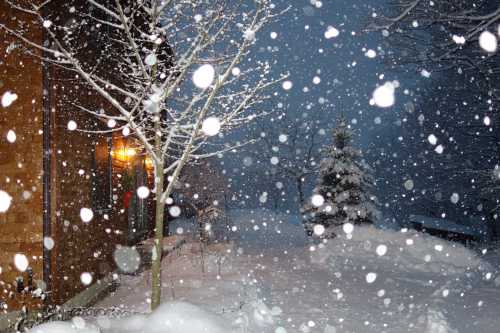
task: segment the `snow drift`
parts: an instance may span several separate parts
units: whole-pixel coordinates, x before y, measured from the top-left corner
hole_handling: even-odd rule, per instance
[[[233,332],[231,326],[224,321],[223,318],[189,303],[185,302],[170,302],[163,304],[152,313],[148,315],[137,315],[126,318],[115,319],[103,318],[97,320],[98,327],[92,324],[87,324],[83,318],[74,319],[70,322],[54,322],[44,324],[30,330],[30,333],[127,333],[143,333],[228,333]]]
[[[378,229],[372,226],[355,226],[353,232],[347,234],[340,229],[337,233],[337,237],[319,245],[311,254],[311,262],[318,264],[328,263],[332,265],[337,265],[342,262],[359,266],[389,266],[393,267],[392,271],[406,274],[410,271],[437,273],[448,275],[462,274],[468,271],[491,269],[490,265],[483,261],[472,251],[457,243],[451,242],[432,236],[412,230],[403,229],[399,232]]]

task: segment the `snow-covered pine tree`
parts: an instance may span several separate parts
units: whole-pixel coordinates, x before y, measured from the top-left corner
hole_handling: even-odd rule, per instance
[[[353,133],[344,117],[340,117],[333,132],[333,145],[325,149],[325,155],[321,162],[317,182],[310,201],[304,206],[306,228],[309,233],[328,238],[335,237],[335,227],[347,223],[355,224],[372,223],[380,216],[376,204],[376,199],[371,193],[374,180],[370,173],[371,169],[363,159],[361,151],[351,146]]]

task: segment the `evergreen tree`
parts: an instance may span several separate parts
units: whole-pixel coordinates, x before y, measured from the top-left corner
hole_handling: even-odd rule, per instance
[[[311,233],[320,234],[324,237],[335,237],[334,227],[346,223],[357,224],[372,223],[380,216],[376,206],[376,198],[370,193],[374,180],[370,173],[371,169],[362,158],[362,153],[351,146],[353,132],[349,127],[345,118],[341,116],[333,133],[333,145],[325,150],[325,156],[321,161],[318,179],[310,201],[304,208],[306,214],[306,228]],[[316,224],[324,227],[315,228]]]

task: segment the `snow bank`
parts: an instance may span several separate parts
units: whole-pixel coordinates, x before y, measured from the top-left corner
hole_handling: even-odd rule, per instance
[[[100,333],[100,330],[96,327],[92,325],[87,325],[85,321],[81,318],[77,317],[77,319],[70,322],[54,322],[43,324],[31,329],[27,332],[32,333]]]
[[[223,318],[189,303],[185,302],[169,302],[162,305],[149,315],[138,315],[120,319],[98,318],[97,323],[99,327],[87,323],[81,318],[73,319],[72,322],[54,322],[44,324],[30,330],[29,333],[126,333],[201,333],[229,333],[233,332],[232,325],[227,323]]]
[[[263,332],[274,324],[274,317],[278,316],[282,311],[275,308],[269,309],[261,300],[257,299],[248,303],[239,311],[228,313],[224,316],[208,311],[190,303],[178,301],[165,303],[149,315],[145,316],[138,315],[126,318],[111,320],[98,320],[99,325],[102,333],[221,333],[252,332]],[[60,333],[48,331],[42,333]]]
[[[394,270],[406,274],[410,271],[415,271],[448,274],[459,274],[469,271],[476,270],[491,269],[488,264],[481,260],[477,255],[460,244],[451,242],[412,230],[393,231],[389,230],[381,230],[371,226],[355,226],[352,234],[347,234],[340,229],[337,233],[337,238],[328,240],[326,244],[321,244],[311,254],[311,262],[321,264],[326,263],[333,264],[343,262],[351,258],[351,264],[358,265],[379,265],[392,266]]]
[[[230,332],[230,326],[225,323],[221,318],[192,304],[184,302],[171,302],[163,304],[148,317],[145,326],[144,331],[150,333],[197,333],[201,332],[208,333],[223,333]]]

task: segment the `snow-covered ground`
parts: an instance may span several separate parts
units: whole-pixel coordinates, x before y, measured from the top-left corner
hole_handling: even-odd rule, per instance
[[[498,332],[500,325],[500,278],[496,268],[473,252],[457,244],[412,231],[396,231],[382,230],[371,227],[356,227],[349,235],[339,229],[339,237],[321,245],[309,246],[297,219],[264,211],[239,211],[232,214],[235,227],[232,245],[213,245],[201,255],[199,244],[194,242],[187,244],[178,255],[167,257],[163,263],[163,305],[154,313],[117,319],[103,318],[78,318],[71,323],[59,323],[37,328],[32,332],[43,333],[76,332],[185,333],[272,332],[279,333],[292,332],[331,333],[338,332],[423,332],[427,333],[482,332]],[[101,302],[98,307],[118,306],[139,313],[147,313],[149,308],[150,284],[148,271],[135,276],[121,276],[121,285],[115,293]],[[52,331],[51,325],[66,325]]]

